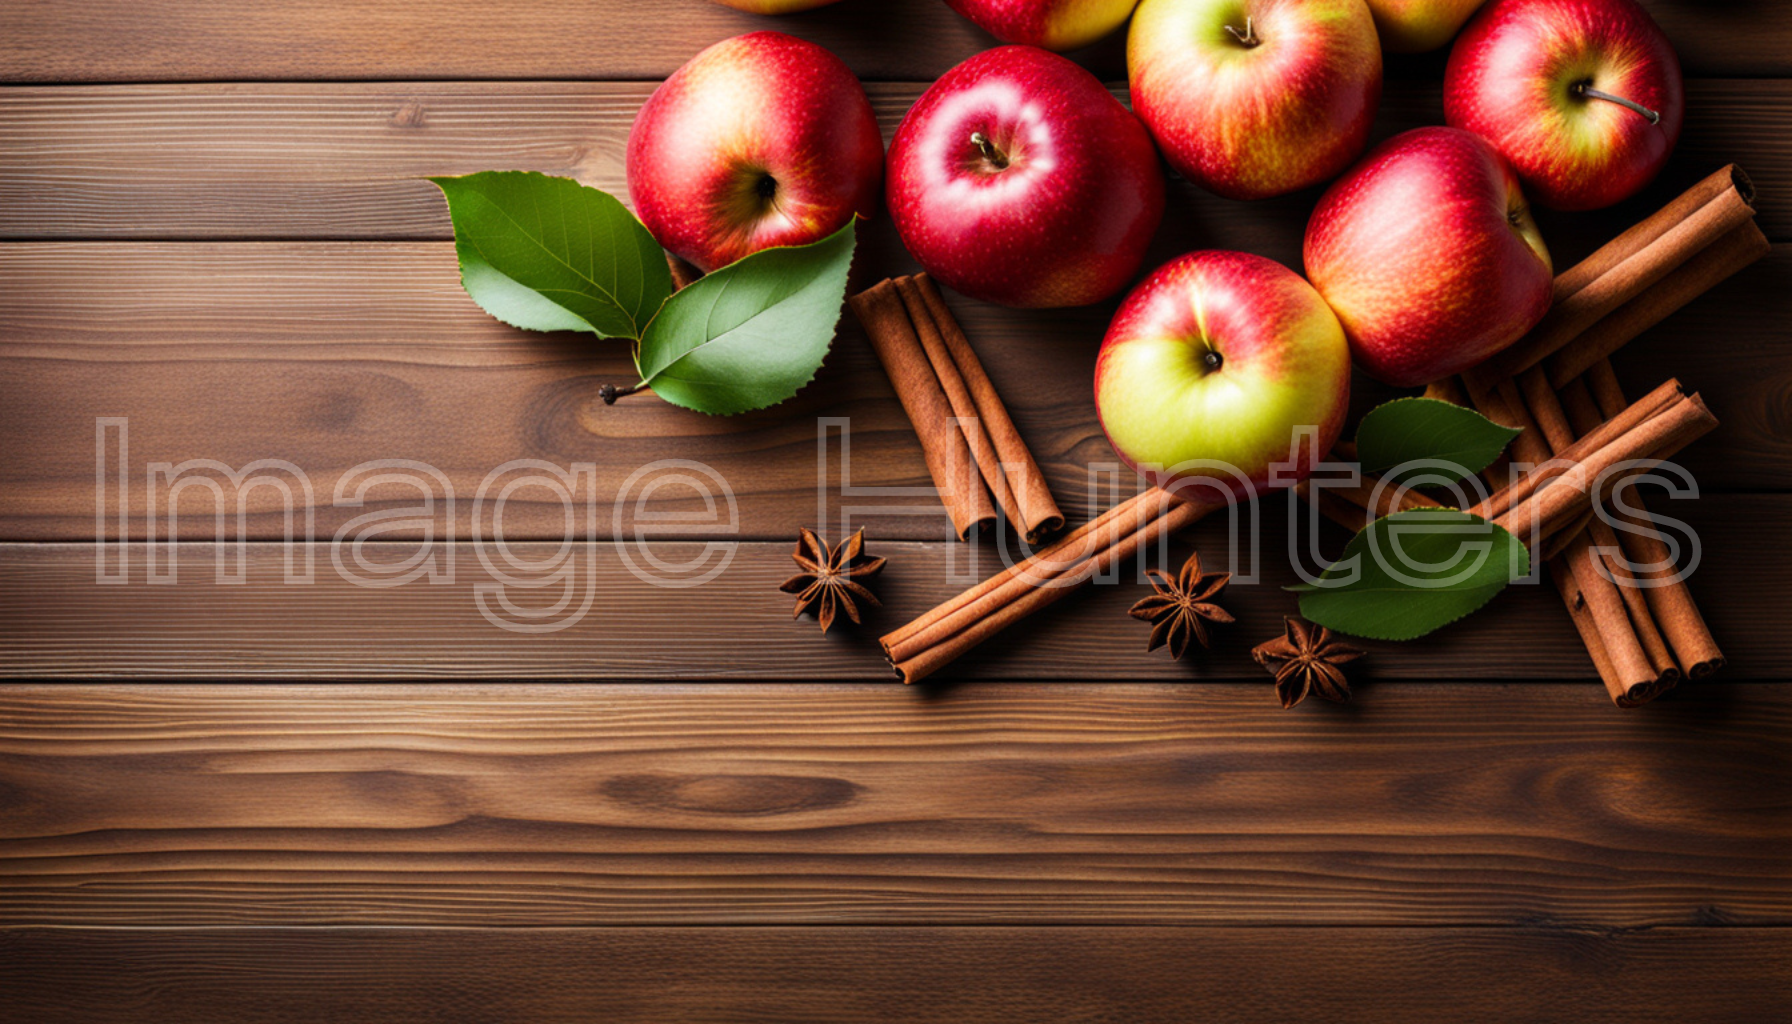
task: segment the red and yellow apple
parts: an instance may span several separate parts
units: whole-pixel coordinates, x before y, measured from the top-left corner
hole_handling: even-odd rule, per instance
[[[1305,476],[1337,439],[1349,404],[1350,354],[1340,322],[1313,287],[1295,273],[1264,257],[1237,252],[1201,251],[1178,257],[1152,273],[1123,301],[1102,343],[1095,374],[1095,398],[1100,422],[1113,448],[1130,466],[1161,487],[1199,477],[1242,498],[1271,486],[1271,467],[1283,463],[1279,486]]]
[[[1450,41],[1485,0],[1366,0],[1375,20],[1384,50],[1397,53],[1418,53],[1438,49]]]
[[[1157,155],[1144,128],[1092,74],[1067,59],[1034,47],[1011,46],[984,51],[948,71],[917,100],[895,133],[888,156],[887,203],[906,247],[936,280],[972,297],[1009,306],[1052,307],[1089,304],[1114,295],[1135,275],[1164,209],[1165,185]]]
[[[883,164],[882,137],[863,87],[842,61],[820,46],[778,32],[760,31],[725,40],[705,49],[666,80],[641,108],[629,136],[626,159],[629,190],[637,214],[663,247],[707,272],[765,247],[807,244],[827,236],[858,215],[875,213]]]
[[[741,10],[756,14],[777,15],[808,10],[837,2],[837,0],[716,0],[716,2]]]
[[[1003,42],[1036,46],[1056,51],[1071,50],[1090,44],[1118,29],[1132,12],[1137,0],[945,0],[951,8]]]
[[[1323,182],[1339,174],[1364,150],[1383,84],[1381,54],[1372,18],[1362,0],[1143,0],[1135,13],[1128,38],[1127,61],[1132,105],[1174,168],[1203,187],[1229,198],[1250,199],[1279,195]]]
[[[1445,74],[1445,111],[1447,123],[1487,138],[1515,168],[1530,194],[1543,205],[1561,210],[1588,210],[1612,205],[1645,187],[1665,164],[1678,138],[1684,117],[1683,77],[1674,50],[1658,26],[1634,0],[1493,0],[1470,24],[1452,50]]]
[[[1417,386],[1460,372],[1511,344],[1538,322],[1550,306],[1553,279],[1551,261],[1511,168],[1485,140],[1455,128],[1435,127],[1412,130],[1383,143],[1325,192],[1310,219],[1304,241],[1305,272],[1341,320],[1357,364],[1377,379],[1399,386]]]

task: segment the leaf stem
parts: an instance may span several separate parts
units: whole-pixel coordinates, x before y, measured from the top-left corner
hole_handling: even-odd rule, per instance
[[[623,388],[619,388],[612,384],[603,384],[599,390],[599,396],[606,405],[613,405],[618,399],[635,393],[646,387],[646,382],[642,381],[634,385]]]

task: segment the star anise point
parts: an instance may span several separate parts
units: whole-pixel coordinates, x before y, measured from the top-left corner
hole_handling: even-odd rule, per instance
[[[881,602],[861,581],[873,577],[884,568],[887,560],[863,555],[863,529],[831,548],[811,530],[802,528],[792,557],[802,571],[779,586],[782,592],[797,595],[793,618],[799,618],[806,610],[814,612],[823,633],[827,633],[840,613],[855,625],[861,623],[860,603],[881,608]]]
[[[1252,650],[1253,659],[1274,675],[1278,698],[1285,709],[1299,704],[1310,692],[1328,701],[1345,702],[1351,698],[1348,680],[1340,666],[1363,656],[1366,652],[1335,640],[1327,629],[1293,617],[1285,617],[1285,634],[1259,645]]]
[[[1175,577],[1156,569],[1147,569],[1154,592],[1137,602],[1128,610],[1132,617],[1154,623],[1147,647],[1148,652],[1167,645],[1173,660],[1180,660],[1187,651],[1191,635],[1204,648],[1211,646],[1207,622],[1233,623],[1234,618],[1213,602],[1229,583],[1231,573],[1201,573],[1198,554],[1192,554]]]

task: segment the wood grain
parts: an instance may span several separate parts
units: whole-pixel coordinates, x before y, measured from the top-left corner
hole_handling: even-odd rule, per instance
[[[438,239],[452,237],[445,205],[424,177],[496,169],[538,170],[625,195],[624,145],[636,111],[653,89],[653,83],[578,82],[397,83],[242,83],[0,89],[0,238],[202,239],[207,238]],[[1661,179],[1639,196],[1599,214],[1545,215],[1545,236],[1564,262],[1592,249],[1724,163],[1741,162],[1759,186],[1762,225],[1773,238],[1792,239],[1792,81],[1693,80],[1688,87],[1689,118],[1677,151]],[[1228,202],[1177,179],[1159,249],[1165,256],[1199,246],[1244,249],[1298,264],[1301,232],[1318,190],[1261,203]],[[1439,83],[1390,83],[1375,130],[1376,139],[1442,119]],[[925,85],[873,82],[868,91],[888,137]]]
[[[346,470],[373,459],[417,459],[441,469],[457,492],[463,537],[472,498],[489,472],[514,458],[593,464],[599,504],[609,508],[634,472],[661,458],[691,459],[714,468],[738,496],[739,537],[779,540],[817,517],[820,418],[850,419],[853,486],[926,488],[929,479],[912,430],[850,316],[818,381],[783,406],[739,417],[710,418],[643,395],[606,408],[595,396],[601,382],[633,380],[626,350],[618,344],[511,330],[486,316],[463,294],[448,243],[291,243],[20,243],[0,245],[0,436],[15,440],[0,468],[0,540],[73,540],[93,537],[95,417],[128,417],[134,529],[142,531],[145,465],[207,457],[237,468],[257,459],[284,459],[306,471],[316,489],[317,535],[326,537],[363,509],[332,508],[327,497]],[[1777,356],[1792,309],[1792,248],[1784,247],[1624,350],[1617,361],[1626,384],[1639,393],[1673,375],[1702,392],[1724,425],[1684,460],[1713,489],[1792,489],[1792,442],[1783,410],[1792,399],[1792,367]],[[1066,513],[1078,521],[1090,512],[1090,472],[1119,473],[1088,398],[1095,354],[1113,304],[1068,311],[1012,311],[954,298],[962,321]],[[923,494],[859,500],[905,511],[871,520],[875,537],[945,540],[951,533],[936,500]],[[531,489],[512,502],[506,523],[512,537],[560,537],[565,513]],[[695,490],[670,487],[649,497],[654,512],[702,512]],[[249,536],[282,536],[284,521],[264,512],[273,496],[251,493]],[[1353,404],[1359,412],[1398,393],[1359,376]],[[841,500],[838,427],[827,446],[829,501]]]
[[[249,544],[242,584],[218,584],[215,545],[182,543],[175,584],[149,584],[143,544],[132,546],[126,585],[97,585],[93,545],[0,544],[0,675],[69,678],[285,678],[857,679],[894,682],[874,639],[993,572],[1000,558],[993,546],[873,541],[873,550],[892,560],[876,586],[885,603],[863,630],[820,635],[812,619],[790,620],[791,599],[776,589],[794,570],[785,543],[747,543],[706,554],[705,543],[653,540],[644,548],[602,543],[574,554],[573,608],[591,596],[591,609],[570,627],[546,634],[507,632],[482,614],[477,589],[496,580],[468,543],[454,547],[452,585],[415,581],[383,590],[350,583],[379,576],[358,566],[345,543],[340,570],[320,545],[312,585],[287,584],[281,545]],[[944,679],[1269,680],[1248,657],[1249,647],[1276,634],[1298,603],[1281,588],[1297,582],[1282,538],[1290,534],[1284,498],[1263,507],[1259,583],[1233,583],[1223,602],[1240,620],[1219,632],[1215,649],[1178,663],[1145,651],[1146,629],[1124,613],[1145,591],[1138,564],[995,639],[945,671]],[[1782,581],[1792,575],[1792,496],[1730,495],[1720,499],[1654,503],[1655,512],[1683,520],[1703,543],[1701,564],[1689,583],[1729,660],[1728,678],[1776,680],[1792,678],[1792,634],[1783,628]],[[1593,670],[1558,600],[1548,586],[1514,585],[1480,613],[1416,642],[1382,645],[1352,673],[1366,679],[1594,679]],[[1208,564],[1226,564],[1228,526],[1215,516],[1144,565],[1176,565],[1197,548]],[[654,559],[691,569],[664,575],[677,582],[721,566],[720,575],[699,586],[668,588],[643,581]],[[416,544],[381,544],[361,549],[370,562],[397,566],[420,552]],[[540,607],[563,597],[557,584],[544,592],[506,591],[518,605]],[[515,545],[516,557],[548,563],[558,546]],[[1325,522],[1323,555],[1336,557],[1346,534]],[[438,544],[429,549],[446,569],[449,551]],[[1596,684],[1582,694],[1591,705],[1603,700]]]
[[[173,0],[89,0],[77,5],[48,0],[13,0],[0,6],[0,81],[99,81],[456,78],[662,79],[710,42],[748,31],[768,28],[793,33],[832,48],[861,76],[874,79],[931,79],[995,41],[933,0],[854,0],[805,14],[772,18],[748,16],[704,0],[512,0],[498,12],[476,0],[315,0],[306,3],[230,0],[195,5]],[[1767,0],[1715,4],[1693,0],[1642,0],[1670,36],[1688,73],[1760,76],[1792,73],[1792,59],[1783,43],[1792,30],[1792,8]],[[1076,56],[1105,77],[1124,77],[1124,33],[1117,33]],[[1438,75],[1442,52],[1392,64]]]
[[[1187,1022],[1196,1006],[1203,1018],[1237,1023],[1412,1024],[1472,1019],[1623,1024],[1670,1019],[1680,1024],[1758,1024],[1783,1017],[1792,981],[1792,934],[1769,928],[1670,928],[1636,932],[1519,928],[1397,929],[1090,927],[1056,928],[768,928],[569,930],[230,929],[213,931],[31,930],[0,932],[0,984],[19,1019],[44,1024],[303,1022],[377,1020],[384,1024],[425,1024],[474,1019],[548,1024],[777,1021],[787,1024],[842,1021],[962,1024],[1051,1021]]]
[[[855,485],[914,486],[926,479],[911,432],[851,327],[816,384],[786,407],[714,421],[645,398],[604,410],[591,395],[630,369],[619,348],[502,329],[459,292],[441,200],[419,176],[514,166],[568,175],[622,193],[622,139],[651,85],[712,40],[767,26],[823,42],[865,77],[887,133],[927,80],[993,42],[935,0],[860,0],[773,21],[700,0],[321,0],[299,3],[11,0],[0,4],[0,82],[0,105],[0,541],[91,538],[95,416],[130,416],[134,479],[150,461],[292,459],[329,494],[344,469],[372,458],[422,458],[441,467],[461,498],[457,529],[485,472],[514,457],[592,463],[605,516],[632,471],[669,454],[703,461],[731,482],[740,506],[701,532],[748,539],[724,574],[700,589],[649,587],[598,544],[590,616],[565,632],[525,636],[489,625],[474,602],[488,571],[460,544],[454,584],[352,587],[321,554],[315,586],[283,586],[275,547],[250,544],[244,584],[212,582],[212,546],[183,545],[178,584],[149,585],[138,548],[125,586],[100,586],[87,544],[0,543],[0,675],[214,679],[490,679],[481,685],[0,685],[0,1021],[497,1020],[1314,1020],[1392,1024],[1464,1019],[1764,1023],[1792,1014],[1792,765],[1784,599],[1792,495],[1736,494],[1672,508],[1710,542],[1694,587],[1732,659],[1728,676],[1625,715],[1609,708],[1558,606],[1542,588],[1513,588],[1496,608],[1414,645],[1380,645],[1361,668],[1356,703],[1281,711],[1245,651],[1291,609],[1284,558],[1226,599],[1242,620],[1189,665],[1150,656],[1124,612],[1140,584],[1097,588],[956,665],[945,686],[897,687],[865,634],[822,637],[777,594],[791,528],[840,511],[818,508],[817,419],[851,416]],[[1688,459],[1711,490],[1792,490],[1784,327],[1792,318],[1792,247],[1632,346],[1619,370],[1638,391],[1674,374],[1705,393],[1726,426]],[[1073,520],[1088,515],[1086,467],[1113,461],[1087,401],[1090,361],[1112,308],[1021,314],[960,301],[959,311]],[[1720,163],[1739,160],[1761,185],[1762,224],[1792,242],[1792,82],[1694,77],[1685,139],[1659,183],[1609,212],[1541,218],[1559,265],[1569,263]],[[1695,77],[1792,74],[1792,4],[1646,0]],[[1245,207],[1176,183],[1153,261],[1196,247],[1246,248],[1293,264],[1315,191]],[[861,514],[893,564],[882,583],[892,624],[959,590],[930,498],[883,498],[919,515]],[[1378,136],[1437,120],[1441,54],[1393,60]],[[867,233],[861,275],[911,268],[886,218]],[[505,535],[558,535],[560,508],[524,495]],[[363,508],[316,502],[318,536],[401,502],[381,491]],[[1120,35],[1075,56],[1109,81],[1125,77]],[[659,515],[703,508],[674,490],[638,508]],[[242,533],[273,537],[279,521],[255,504]],[[388,566],[416,545],[376,542],[365,553]],[[515,682],[520,677],[630,680],[600,687]],[[702,545],[662,540],[652,550],[677,563]],[[1211,522],[1191,539],[1212,557],[1224,539]],[[1275,548],[1288,527],[1277,504],[1264,523]],[[1390,393],[1361,385],[1358,410]]]
[[[1652,926],[1792,923],[1792,751],[1792,689],[1727,683],[1689,688],[1639,714],[1618,714],[1580,686],[1377,686],[1352,708],[1279,709],[1266,688],[1004,684],[966,687],[938,697],[895,686],[435,686],[298,686],[8,687],[0,690],[0,924],[81,926],[382,925],[504,926],[763,923],[1528,925]]]

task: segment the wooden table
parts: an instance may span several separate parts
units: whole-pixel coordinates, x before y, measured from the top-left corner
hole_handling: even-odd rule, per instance
[[[823,637],[777,591],[796,529],[852,507],[890,566],[878,628],[899,624],[957,590],[966,553],[928,499],[845,496],[834,417],[850,419],[852,488],[924,486],[916,440],[854,324],[845,323],[821,377],[793,401],[759,414],[712,420],[642,396],[605,408],[595,389],[629,374],[620,346],[503,328],[460,291],[444,204],[422,176],[527,167],[623,192],[622,141],[653,84],[714,39],[771,26],[829,45],[860,73],[888,130],[929,79],[992,42],[934,0],[861,0],[772,22],[697,0],[261,0],[7,0],[0,21],[0,670],[0,832],[0,1021],[681,1021],[748,1020],[1782,1021],[1792,1019],[1792,601],[1792,246],[1635,341],[1618,361],[1632,389],[1676,375],[1705,394],[1724,426],[1686,454],[1704,494],[1671,507],[1706,543],[1693,587],[1731,660],[1723,675],[1630,713],[1610,706],[1549,587],[1515,587],[1475,618],[1418,643],[1376,646],[1351,705],[1282,709],[1247,651],[1291,612],[1283,503],[1265,502],[1262,582],[1228,595],[1240,622],[1189,664],[1145,652],[1136,581],[1080,595],[954,666],[940,687],[894,686],[868,631]],[[1792,242],[1792,5],[1649,0],[1690,75],[1686,134],[1663,181],[1617,210],[1543,220],[1561,267],[1725,161],[1740,161],[1760,186],[1761,223],[1776,243]],[[591,613],[566,630],[526,635],[487,622],[476,591],[495,579],[466,542],[481,480],[512,459],[589,464]],[[952,300],[1074,523],[1090,515],[1089,466],[1113,463],[1089,402],[1092,356],[1113,306],[1040,314]],[[153,463],[287,461],[308,475],[295,531],[315,540],[313,583],[284,583],[284,521],[265,488],[225,524],[228,583],[216,583],[209,504],[181,505],[176,583],[150,584],[146,544],[96,557],[96,454],[127,470],[123,530],[142,541]],[[364,507],[335,502],[345,472],[377,458],[427,462],[460,500],[364,549],[375,564],[458,553],[453,582],[359,587],[332,563],[328,541],[358,516],[418,500],[376,489]],[[630,514],[707,514],[693,534],[649,544],[665,560],[697,558],[708,540],[739,542],[726,571],[700,588],[650,587],[631,572],[610,511],[636,470],[662,459],[695,460],[726,479],[736,503],[715,513],[669,483]],[[1197,247],[1243,248],[1294,264],[1312,194],[1242,206],[1175,184],[1155,258]],[[1392,61],[1378,135],[1438,120],[1441,55]],[[523,558],[551,557],[564,513],[539,487],[510,503],[505,532]],[[911,267],[885,220],[867,231],[857,272],[866,281]],[[1112,38],[1078,57],[1119,87],[1123,46]],[[1208,522],[1177,546],[1223,557],[1224,529]],[[116,538],[118,490],[106,490],[99,528]],[[1359,411],[1391,393],[1359,381]]]

